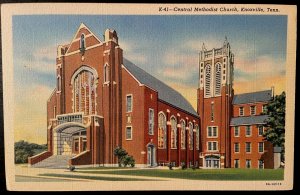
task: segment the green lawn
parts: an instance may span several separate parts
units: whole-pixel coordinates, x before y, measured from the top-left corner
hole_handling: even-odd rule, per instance
[[[179,169],[175,170],[147,169],[123,170],[100,171],[102,169],[98,169],[93,172],[92,170],[87,171],[81,170],[77,170],[78,173],[87,173],[100,174],[121,175],[125,175],[148,176],[157,177],[186,179],[197,180],[284,180],[284,170],[282,169],[272,170],[274,169],[260,169],[262,170],[256,169],[215,169],[211,170],[199,169],[194,170],[190,169],[184,170]]]
[[[47,176],[61,178],[68,178],[85,179],[96,180],[113,181],[154,181],[156,180],[148,179],[130,178],[111,177],[95,176],[84,175],[64,174],[63,174],[46,173],[42,174],[38,174],[41,176]]]

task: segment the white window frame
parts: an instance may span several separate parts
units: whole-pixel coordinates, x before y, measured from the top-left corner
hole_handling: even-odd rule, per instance
[[[236,142],[235,144],[234,142],[234,153],[240,153],[240,143]],[[236,151],[236,144],[238,147],[238,151]]]
[[[258,169],[259,169],[264,169],[264,164],[265,164],[264,160],[258,160]],[[264,162],[262,163],[263,167],[261,168],[259,166],[260,164],[259,163],[260,161]]]
[[[181,132],[180,137],[181,137],[180,142],[181,149],[186,149],[186,134],[187,136],[186,129],[186,122],[183,120],[181,120],[180,123],[181,127],[181,131],[180,134]],[[184,139],[182,139],[183,136],[181,135],[184,134]],[[182,125],[184,122],[184,126]]]
[[[248,154],[252,152],[252,143],[250,142],[245,142],[245,152]],[[250,145],[250,151],[248,153],[247,148],[247,143],[251,144]]]
[[[252,167],[251,159],[246,159],[245,164],[245,168],[249,168],[247,166],[247,161],[251,162],[250,163],[249,169],[250,168]]]
[[[131,94],[127,94],[126,97],[126,113],[131,113],[133,110],[133,95]],[[127,97],[131,96],[129,97],[131,97],[131,110],[128,110],[128,101]]]
[[[133,130],[132,126],[126,126],[125,129],[125,139],[128,140],[133,140]],[[131,130],[131,138],[127,138],[127,128],[130,128]]]
[[[250,116],[252,116],[256,115],[256,106],[255,105],[251,105],[250,108]],[[252,108],[254,108],[254,113],[252,113]]]
[[[109,66],[107,63],[105,63],[103,71],[103,80],[104,84],[108,84],[110,82],[109,75],[110,71]]]
[[[196,137],[195,135],[196,139],[196,150],[199,150],[200,148],[200,142],[199,144],[200,140],[200,130],[198,125],[196,123],[195,127],[196,133]]]
[[[154,109],[150,108],[149,109],[148,116],[149,114],[148,118],[149,116],[148,123],[148,134],[150,135],[154,135],[154,123],[155,125],[154,120],[155,120],[154,117],[155,113],[154,115]],[[151,114],[151,110],[153,114],[152,116],[152,120],[150,120],[151,118],[150,114],[151,116]],[[152,128],[150,130],[150,123],[151,125]]]
[[[234,168],[240,168],[240,160],[238,159],[234,159]],[[238,162],[238,167],[235,167],[236,161]]]
[[[207,138],[218,138],[218,126],[212,126],[207,126]],[[216,136],[213,136],[213,131],[214,127],[216,128]],[[211,128],[212,132],[212,136],[209,136],[209,127]]]
[[[207,151],[214,152],[218,151],[218,141],[208,141],[207,144]],[[212,148],[212,150],[209,150],[209,146],[210,142],[212,145],[210,146],[213,146],[213,142],[214,143],[216,143],[216,150],[213,150],[213,147]]]
[[[174,137],[175,147],[172,147],[172,135],[170,138],[171,144],[170,142],[171,148],[172,149],[177,149],[178,140],[177,139],[178,128],[177,127],[177,120],[175,116],[173,114],[170,118],[171,128],[171,136],[173,132],[175,134]],[[171,120],[174,119],[175,123],[175,132],[173,131],[172,124]]]
[[[240,126],[234,126],[234,137],[240,137]],[[238,131],[238,135],[235,134],[236,130],[237,127]]]
[[[245,136],[247,137],[251,137],[252,135],[252,126],[250,125],[246,125],[245,128]],[[247,135],[247,127],[250,127],[250,135]]]
[[[244,116],[245,115],[244,111],[244,107],[242,106],[240,107],[239,108],[239,116]],[[242,113],[241,115],[241,111],[242,109]]]
[[[264,153],[264,142],[258,142],[258,152],[260,153]],[[260,151],[260,143],[262,143],[262,151]]]
[[[211,97],[213,92],[212,89],[212,65],[208,64],[206,66],[205,64],[204,71],[204,95],[206,98]],[[207,68],[209,68],[209,73],[207,73]],[[208,85],[207,83],[207,78],[209,81]],[[209,93],[207,92],[208,90],[209,92]],[[210,76],[207,76],[208,75]]]
[[[86,48],[86,35],[83,33],[82,33],[79,39],[80,44],[80,48],[78,49],[83,50],[81,49],[85,50]],[[82,35],[83,37],[83,46],[82,43]]]
[[[257,127],[258,132],[258,136],[263,136],[263,134],[260,134],[260,132],[259,128],[262,127],[262,131],[264,134],[264,126],[262,125],[258,125],[258,129]]]

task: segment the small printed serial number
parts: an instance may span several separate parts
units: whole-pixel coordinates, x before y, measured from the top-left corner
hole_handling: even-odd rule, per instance
[[[279,186],[283,184],[280,182],[267,182],[266,185],[269,186]]]

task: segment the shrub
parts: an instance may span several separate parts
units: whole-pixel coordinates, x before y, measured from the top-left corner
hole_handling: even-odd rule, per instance
[[[135,165],[135,161],[133,157],[134,156],[127,155],[122,159],[122,163],[124,166],[125,167],[129,165],[132,167],[136,166]]]
[[[127,154],[129,153],[124,149],[118,146],[114,150],[114,155],[118,157],[118,164],[120,168],[123,165],[125,167],[129,165],[132,167],[136,166],[135,165],[135,158],[134,160],[133,156]]]

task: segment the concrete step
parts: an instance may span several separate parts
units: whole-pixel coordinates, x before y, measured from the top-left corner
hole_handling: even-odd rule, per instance
[[[68,162],[72,155],[54,155],[40,162],[33,165],[32,166],[32,167],[37,168],[68,168]]]

